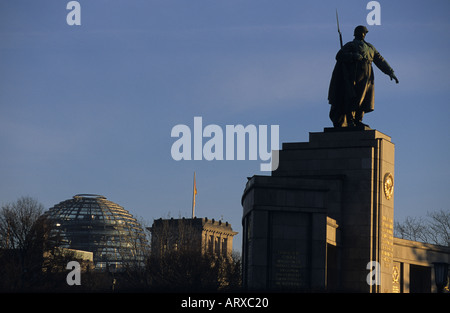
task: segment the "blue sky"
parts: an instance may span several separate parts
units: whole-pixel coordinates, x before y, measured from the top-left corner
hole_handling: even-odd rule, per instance
[[[334,9],[338,9],[344,42],[352,40],[353,27],[366,24],[367,1],[231,0],[127,0],[81,0],[81,26],[69,26],[66,22],[66,0],[0,0],[0,203],[11,202],[24,195],[35,197],[48,208],[79,193],[102,194],[149,223],[160,217],[191,216],[193,171],[197,173],[197,216],[228,220],[235,230],[241,232],[241,196],[248,176],[259,174],[259,161],[173,161],[170,152],[175,139],[169,135],[176,124],[193,125],[194,116],[202,116],[204,125],[280,125],[280,142],[307,141],[309,132],[318,132],[331,125],[328,116],[327,90],[339,45]],[[448,103],[450,80],[450,40],[449,0],[429,1],[381,1],[381,26],[368,26],[367,41],[373,44],[391,65],[400,81],[397,85],[375,68],[375,111],[366,115],[364,121],[374,128],[390,136],[396,145],[395,200],[395,218],[401,220],[407,216],[424,216],[428,210],[449,209],[450,155],[448,121],[450,110]],[[239,249],[242,239],[239,234],[233,244]]]

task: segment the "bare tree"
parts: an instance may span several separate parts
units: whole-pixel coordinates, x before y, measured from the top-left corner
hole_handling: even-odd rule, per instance
[[[441,210],[433,212],[428,212],[425,218],[406,217],[403,222],[396,222],[394,228],[395,236],[399,238],[445,246],[450,245],[450,211]]]
[[[428,240],[425,236],[425,222],[423,218],[418,218],[407,216],[403,222],[396,222],[394,228],[395,236],[402,239],[406,239],[416,241],[420,241],[425,242]]]
[[[75,256],[66,251],[64,254],[58,253],[57,247],[59,242],[57,233],[52,230],[54,226],[48,221],[43,213],[45,207],[36,200],[30,197],[21,197],[16,202],[5,204],[0,208],[0,278],[0,290],[11,292],[16,291],[49,291],[45,288],[59,288],[53,290],[61,290],[60,287],[65,285],[64,271],[68,260],[76,260]],[[51,260],[44,255],[52,255]]]
[[[450,211],[439,210],[441,211],[432,212],[427,215],[429,220],[428,225],[427,231],[428,235],[427,236],[431,242],[436,244],[446,246],[446,245],[450,246]]]
[[[43,213],[44,208],[42,204],[38,203],[38,201],[30,197],[21,197],[16,202],[8,204],[2,206],[0,213],[0,247],[4,249],[17,249],[22,250],[26,249],[32,235],[33,228],[36,226],[36,223]]]
[[[42,264],[42,254],[45,234],[45,227],[40,219],[44,209],[43,205],[34,199],[27,197],[21,197],[16,202],[8,204],[2,206],[0,213],[0,257],[2,265],[0,270],[7,281],[2,282],[4,286],[8,285],[11,290],[24,288],[26,284],[33,280],[33,275],[41,271],[40,264]]]

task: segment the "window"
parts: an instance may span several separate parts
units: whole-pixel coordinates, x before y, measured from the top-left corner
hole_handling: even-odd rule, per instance
[[[222,241],[222,255],[225,256],[227,255],[227,245],[228,241],[227,238],[223,238]]]
[[[212,235],[210,235],[210,239],[208,245],[209,253],[213,254],[214,250],[214,236]]]
[[[220,254],[220,239],[221,238],[217,237],[215,239],[215,254],[219,256]]]

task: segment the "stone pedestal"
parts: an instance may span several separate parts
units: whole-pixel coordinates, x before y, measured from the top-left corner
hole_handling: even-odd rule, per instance
[[[392,292],[393,242],[393,204],[394,146],[389,137],[376,130],[338,130],[331,128],[319,133],[310,133],[309,142],[295,143],[284,143],[279,155],[279,167],[271,176],[255,176],[249,179],[242,198],[243,210],[243,263],[244,285],[251,289],[292,289],[367,292]]]

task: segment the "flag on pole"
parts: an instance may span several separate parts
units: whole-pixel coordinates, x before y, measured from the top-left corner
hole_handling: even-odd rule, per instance
[[[196,217],[195,216],[195,211],[196,197],[197,193],[196,182],[196,175],[194,171],[193,191],[193,195],[192,210],[192,218]]]

